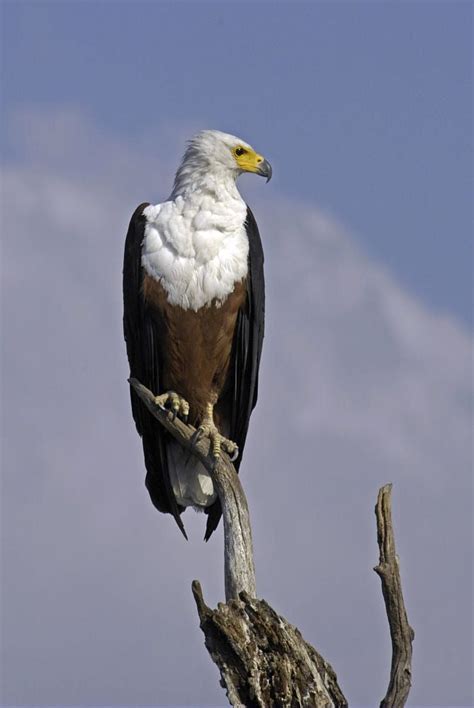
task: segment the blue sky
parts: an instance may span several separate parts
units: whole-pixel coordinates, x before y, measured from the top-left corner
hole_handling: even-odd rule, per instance
[[[426,301],[471,322],[471,246],[472,134],[471,3],[372,3],[320,3],[12,2],[3,2],[4,41],[3,98],[8,116],[18,107],[71,105],[89,114],[107,135],[117,135],[132,147],[143,132],[166,130],[170,124],[193,128],[215,127],[241,134],[267,154],[275,166],[274,188],[289,196],[323,206],[349,224],[364,247],[387,264],[406,285]],[[15,148],[7,139],[6,155],[14,154]],[[150,142],[151,156],[157,148]]]
[[[334,665],[351,705],[375,706],[386,690],[390,660],[389,639],[379,582],[372,570],[377,561],[373,508],[379,486],[394,482],[394,518],[408,613],[415,630],[412,705],[472,705],[472,549],[472,481],[471,142],[472,138],[471,3],[452,2],[218,2],[6,2],[2,4],[2,360],[4,414],[2,437],[2,656],[4,705],[224,705],[216,671],[205,651],[190,591],[191,580],[198,577],[210,606],[223,599],[222,532],[203,545],[203,517],[188,511],[183,518],[191,540],[186,544],[170,518],[155,512],[145,491],[142,454],[129,409],[126,356],[122,335],[121,273],[124,236],[130,215],[139,202],[166,198],[187,137],[204,126],[235,132],[270,159],[275,172],[270,184],[246,174],[238,182],[260,225],[266,260],[267,316],[258,405],[252,420],[241,473],[252,513],[258,592]]]

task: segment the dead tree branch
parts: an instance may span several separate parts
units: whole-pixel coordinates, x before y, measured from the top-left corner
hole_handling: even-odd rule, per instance
[[[175,418],[165,409],[155,402],[155,395],[133,377],[130,384],[149,410],[180,444],[194,454],[202,463],[211,475],[222,506],[224,530],[225,599],[238,598],[240,592],[244,591],[251,596],[256,596],[255,574],[251,528],[247,502],[238,476],[227,455],[223,454],[216,464],[209,454],[209,440],[204,438],[196,443],[192,441],[195,428],[182,422],[179,418]]]
[[[231,705],[252,708],[284,707],[341,708],[348,705],[338,684],[336,675],[331,667],[312,646],[305,641],[299,631],[280,616],[266,602],[241,593],[239,599],[219,604],[216,610],[211,609],[204,603],[200,583],[193,581],[193,591],[200,619],[200,625],[205,637],[205,643],[211,657],[218,667]]]
[[[195,429],[170,415],[169,411],[156,404],[155,395],[135,379],[130,379],[130,384],[149,410],[178,442],[197,456],[212,476],[223,509],[226,604],[220,603],[216,611],[206,607],[199,582],[193,581],[193,591],[208,651],[221,672],[222,684],[232,705],[265,708],[269,706],[307,706],[313,708],[343,707],[347,705],[332,668],[303,638],[298,630],[277,614],[265,601],[256,599],[255,577],[252,540],[247,502],[235,468],[224,453],[216,465],[209,455],[209,441],[202,439],[195,445],[192,440]]]
[[[379,563],[374,569],[381,579],[382,589],[390,630],[392,646],[392,656],[390,682],[385,698],[381,702],[381,708],[400,708],[405,705],[411,686],[412,643],[414,638],[414,632],[409,624],[404,603],[399,567],[399,561],[396,553],[391,511],[391,496],[392,484],[387,484],[379,490],[375,511],[377,523],[377,537],[379,548]]]
[[[226,604],[220,603],[215,611],[205,604],[199,581],[193,581],[193,592],[207,649],[220,670],[222,682],[231,705],[261,708],[268,706],[326,708],[344,708],[348,704],[338,684],[335,672],[314,648],[305,641],[299,631],[280,616],[265,601],[256,599],[255,575],[250,520],[246,498],[235,469],[225,453],[216,464],[209,454],[209,441],[204,438],[195,443],[192,439],[195,429],[176,418],[155,402],[155,395],[135,379],[130,379],[130,384],[149,410],[181,445],[197,457],[211,474],[222,506],[224,523],[225,580]],[[413,631],[408,623],[403,597],[391,516],[391,484],[380,488],[375,509],[377,521],[377,536],[380,554],[379,563],[375,570],[381,579],[392,644],[392,658],[390,682],[386,696],[381,703],[382,708],[403,708],[411,686],[411,667]]]

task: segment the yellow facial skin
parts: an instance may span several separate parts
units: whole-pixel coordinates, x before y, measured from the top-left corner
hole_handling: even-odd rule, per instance
[[[261,165],[264,161],[263,156],[259,155],[252,149],[247,148],[243,146],[236,146],[232,151],[235,160],[239,168],[247,172],[258,173]]]

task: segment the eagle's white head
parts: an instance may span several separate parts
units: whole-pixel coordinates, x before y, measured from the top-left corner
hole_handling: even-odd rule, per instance
[[[272,169],[268,161],[247,143],[238,137],[216,130],[204,130],[195,135],[189,142],[180,166],[176,174],[173,194],[181,193],[184,189],[198,185],[201,180],[208,180],[213,177],[220,181],[234,180],[244,172],[250,172],[266,177],[268,182],[272,175]]]

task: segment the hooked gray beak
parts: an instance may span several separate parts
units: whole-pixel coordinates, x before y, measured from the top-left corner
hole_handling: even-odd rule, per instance
[[[267,184],[270,180],[272,176],[272,168],[269,162],[265,159],[263,161],[259,166],[257,172],[258,175],[263,176],[267,178],[266,180]]]

